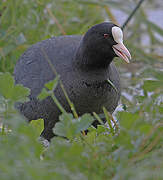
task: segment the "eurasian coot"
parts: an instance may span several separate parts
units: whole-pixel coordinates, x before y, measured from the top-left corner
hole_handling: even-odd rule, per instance
[[[19,59],[15,67],[14,75],[16,84],[21,84],[27,87],[31,90],[30,101],[25,103],[20,103],[17,107],[22,114],[30,121],[40,118],[44,118],[44,129],[41,135],[49,141],[54,135],[52,130],[55,124],[58,120],[58,116],[62,114],[50,96],[45,99],[40,101],[37,97],[46,83],[56,77],[50,66],[46,58],[50,60],[60,77],[69,97],[74,104],[78,114],[81,115],[85,113],[92,113],[90,112],[102,113],[102,106],[106,107],[111,114],[115,109],[118,103],[120,96],[120,85],[119,74],[113,62],[112,61],[114,57],[119,56],[128,63],[131,56],[128,50],[123,44],[123,34],[121,29],[116,25],[105,21],[104,23],[98,24],[89,29],[84,36],[76,36],[78,35],[53,37],[49,39],[39,42],[31,46]],[[53,93],[68,113],[72,111],[71,110],[59,84]],[[107,81],[109,80],[114,84],[115,88]]]

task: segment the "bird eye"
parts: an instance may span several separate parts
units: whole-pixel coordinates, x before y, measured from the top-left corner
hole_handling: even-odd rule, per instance
[[[109,36],[109,34],[104,34],[104,38],[108,38]]]

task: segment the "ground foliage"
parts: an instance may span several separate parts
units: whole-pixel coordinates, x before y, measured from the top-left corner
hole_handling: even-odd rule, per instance
[[[14,86],[14,81],[12,75],[14,66],[19,56],[32,44],[36,42],[50,37],[54,35],[73,34],[82,34],[90,27],[94,24],[99,23],[109,18],[115,22],[117,21],[110,9],[114,8],[119,9],[128,14],[135,5],[136,1],[120,1],[88,0],[49,0],[45,1],[41,0],[22,0],[8,1],[2,0],[0,4],[0,21],[1,25],[0,32],[0,119],[1,126],[0,133],[0,179],[58,179],[68,179],[72,180],[89,179],[111,179],[115,180],[122,179],[163,179],[163,93],[163,83],[162,62],[163,58],[159,51],[163,44],[156,34],[163,37],[163,31],[160,27],[148,20],[146,13],[146,8],[150,8],[150,3],[155,7],[154,2],[146,3],[140,8],[138,13],[134,16],[134,21],[124,30],[127,46],[131,51],[133,58],[131,65],[126,65],[117,59],[115,61],[121,74],[122,84],[122,96],[120,104],[121,109],[114,114],[114,118],[119,122],[113,127],[113,119],[104,107],[103,110],[109,125],[102,124],[96,129],[90,125],[95,117],[101,122],[100,117],[96,114],[86,114],[79,118],[74,110],[71,114],[66,113],[61,106],[62,114],[59,121],[55,126],[54,131],[58,135],[67,137],[67,139],[60,137],[53,138],[49,148],[45,148],[38,139],[40,133],[43,127],[43,120],[34,121],[29,125],[21,115],[15,109],[13,104],[17,101],[28,101],[29,90],[20,85]],[[58,103],[52,91],[59,82],[59,77],[52,82],[48,83],[38,98],[44,98],[48,95],[51,95],[56,103]],[[149,39],[148,45],[143,45],[141,39],[145,32]],[[89,133],[86,135],[80,132],[89,129]],[[73,109],[73,105],[70,101],[69,103]]]

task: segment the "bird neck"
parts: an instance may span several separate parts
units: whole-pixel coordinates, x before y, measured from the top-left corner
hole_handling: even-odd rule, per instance
[[[74,60],[75,66],[80,68],[82,70],[90,70],[88,71],[95,70],[99,70],[103,69],[104,70],[108,68],[114,57],[108,55],[107,53],[106,55],[98,52],[98,50],[92,48],[86,47],[83,46],[83,43],[80,43],[79,48],[77,50]]]

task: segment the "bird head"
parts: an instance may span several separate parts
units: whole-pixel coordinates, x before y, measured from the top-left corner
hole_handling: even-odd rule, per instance
[[[120,27],[112,23],[107,22],[103,22],[105,23],[98,24],[89,29],[83,38],[83,43],[87,53],[88,54],[93,57],[96,57],[93,59],[107,59],[111,61],[114,57],[119,57],[128,63],[131,58],[130,52],[128,50],[123,43],[123,33]]]

